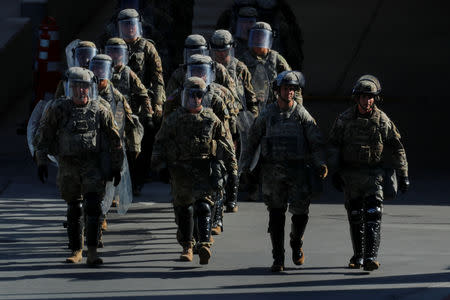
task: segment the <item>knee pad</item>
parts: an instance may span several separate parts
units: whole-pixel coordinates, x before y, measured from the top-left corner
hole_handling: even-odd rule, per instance
[[[209,204],[205,202],[196,202],[194,205],[195,212],[197,216],[201,217],[210,216],[211,214],[211,208]]]
[[[370,196],[365,199],[366,204],[364,214],[365,214],[365,218],[367,222],[376,221],[380,221],[382,216],[382,201],[375,196]]]
[[[85,213],[87,216],[91,216],[98,217],[102,215],[101,200],[100,196],[96,193],[87,193],[84,198],[84,209]]]
[[[83,210],[83,202],[81,201],[73,201],[68,203],[67,212],[67,219],[70,220],[76,220],[82,216]]]
[[[190,206],[178,206],[174,208],[175,212],[175,213],[177,216],[177,218],[184,218],[193,216],[194,212],[194,209],[192,205],[188,205]]]

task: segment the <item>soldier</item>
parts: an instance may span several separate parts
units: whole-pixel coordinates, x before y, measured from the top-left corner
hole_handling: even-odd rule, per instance
[[[137,75],[127,66],[128,60],[128,47],[124,40],[120,38],[110,38],[107,42],[105,48],[105,53],[111,57],[113,61],[113,72],[111,81],[116,89],[126,98],[130,105],[133,113],[138,116],[141,123],[144,127],[144,137],[142,143],[142,147],[148,150],[137,157],[135,153],[131,153],[127,150],[127,156],[130,166],[133,188],[133,193],[136,197],[140,194],[146,178],[150,159],[148,152],[153,140],[152,134],[154,134],[155,128],[153,118],[154,114],[150,100],[148,96],[147,90]]]
[[[220,160],[228,170],[237,168],[233,147],[227,139],[225,129],[222,123],[208,106],[203,97],[206,92],[206,84],[201,78],[187,78],[182,95],[182,106],[165,119],[156,137],[152,158],[152,165],[156,169],[160,169],[164,163],[168,166],[171,178],[172,192],[174,199],[173,204],[177,219],[178,229],[177,238],[183,249],[180,259],[186,261],[193,261],[193,239],[194,223],[197,223],[198,252],[200,259],[200,264],[208,264],[211,254],[211,208],[214,204],[214,194],[217,190],[216,181],[211,178],[211,166]]]
[[[268,99],[272,97],[272,91],[270,87],[272,82],[276,77],[278,73],[291,69],[285,59],[277,52],[271,49],[273,37],[271,26],[269,24],[262,22],[257,22],[250,31],[248,44],[249,48],[244,54],[241,60],[246,64],[252,75],[252,82],[260,107],[264,107]]]
[[[322,180],[328,173],[324,158],[322,135],[315,121],[303,106],[297,104],[294,100],[295,90],[299,88],[300,83],[296,72],[287,72],[284,76],[280,76],[274,83],[274,91],[277,97],[277,102],[270,104],[261,113],[255,121],[250,130],[248,150],[243,161],[243,172],[248,172],[258,145],[261,147],[261,175],[263,199],[269,211],[269,231],[272,243],[273,264],[271,268],[271,272],[279,272],[284,270],[284,241],[285,213],[289,204],[289,210],[292,214],[292,224],[290,238],[290,243],[292,250],[292,259],[295,265],[302,265],[305,259],[302,248],[302,239],[308,220],[309,207],[312,194],[310,175],[314,171]]]
[[[217,62],[225,66],[228,72],[233,79],[235,83],[239,100],[243,110],[249,110],[256,116],[258,113],[258,108],[253,87],[251,83],[251,75],[246,65],[234,57],[234,40],[230,32],[226,30],[216,30],[212,36],[210,44],[211,46],[211,57]]]
[[[249,33],[250,29],[254,26],[257,20],[257,10],[253,7],[243,7],[239,9],[238,17],[236,21],[236,27],[234,30],[230,28],[236,40],[235,52],[235,56],[239,59],[241,59],[248,48],[248,41]]]
[[[400,134],[396,127],[386,114],[377,107],[376,103],[380,100],[381,86],[377,78],[371,75],[364,75],[357,80],[352,92],[355,105],[339,115],[332,128],[329,139],[330,149],[330,164],[335,170],[333,177],[333,183],[337,189],[344,191],[346,208],[350,227],[350,232],[354,253],[349,262],[349,267],[355,269],[363,268],[367,271],[372,271],[379,268],[377,257],[380,241],[380,231],[383,203],[387,189],[393,189],[396,174],[393,179],[389,176],[385,176],[394,168],[398,179],[398,188],[405,193],[409,188],[408,167],[405,150],[400,140]]]
[[[120,137],[111,111],[97,101],[95,77],[91,71],[77,67],[69,68],[66,91],[67,97],[56,100],[44,115],[34,142],[37,151],[36,155],[38,168],[38,176],[43,183],[48,178],[47,154],[58,155],[59,166],[57,179],[62,198],[67,202],[67,230],[72,252],[66,263],[79,263],[82,259],[83,231],[83,211],[86,217],[86,233],[88,250],[87,264],[92,265],[103,264],[102,259],[98,256],[97,249],[100,230],[101,203],[105,189],[105,181],[113,178],[115,186],[119,185],[123,156]]]
[[[75,48],[73,54],[73,59],[67,58],[67,61],[73,61],[75,66],[85,68],[89,68],[90,61],[98,52],[96,45],[90,41],[80,41]],[[55,94],[55,99],[58,99],[66,94],[64,90],[64,80],[61,80],[58,84]],[[72,67],[68,62],[68,68]]]

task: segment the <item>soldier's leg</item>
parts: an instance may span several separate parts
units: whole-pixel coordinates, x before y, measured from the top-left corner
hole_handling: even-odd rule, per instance
[[[88,249],[88,253],[87,264],[92,265],[97,265],[103,263],[102,259],[98,256],[97,250],[101,228],[101,222],[100,222],[102,213],[101,204],[102,196],[98,193],[93,192],[89,192],[84,195],[84,210],[86,217],[86,238]]]
[[[361,268],[363,264],[364,244],[364,217],[363,200],[360,196],[356,198],[347,200],[345,207],[346,207],[349,225],[351,239],[353,251],[353,255],[350,260],[348,266],[353,269],[357,269]]]
[[[286,208],[269,208],[269,224],[268,231],[270,235],[272,245],[272,249],[273,263],[271,267],[271,272],[279,272],[284,270],[284,261],[285,257],[284,240],[285,214]]]
[[[216,198],[214,208],[213,206],[213,211],[212,216],[213,214],[213,220],[211,232],[214,235],[219,235],[222,231],[223,233],[223,213],[224,197],[223,192],[224,191],[220,190],[216,193]]]
[[[194,220],[194,209],[192,204],[187,206],[178,206],[174,207],[174,209],[176,216],[178,228],[177,231],[177,239],[180,244],[183,248],[182,254],[180,256],[180,260],[185,261],[192,261],[193,257],[193,242]]]
[[[83,217],[83,210],[82,199],[78,198],[67,202],[67,232],[69,240],[70,249],[72,250],[72,255],[66,259],[66,263],[77,263],[81,262],[82,258],[83,240],[84,240],[83,233],[83,224],[84,226]]]
[[[200,200],[195,202],[194,207],[196,217],[197,221],[197,229],[198,241],[199,245],[198,252],[200,259],[200,264],[208,264],[211,254],[210,248],[212,243],[211,242],[211,227],[212,223],[211,212],[211,204],[204,201]]]
[[[304,261],[304,254],[302,249],[303,241],[303,237],[309,218],[308,214],[302,214],[298,215],[292,215],[291,220],[292,221],[291,226],[290,241],[290,245],[292,249],[292,259],[295,265],[303,265]]]
[[[136,160],[136,165],[135,190],[132,192],[136,195],[140,195],[143,186],[145,182],[150,176],[150,172],[151,156],[154,140],[154,136],[155,134],[153,130],[147,127],[144,127],[144,135],[141,144],[141,152]]]
[[[226,195],[225,199],[226,203],[225,204],[226,208],[225,212],[237,212],[238,210],[237,202],[237,198],[239,187],[239,178],[237,174],[229,174],[227,179],[226,186]]]
[[[380,243],[381,234],[382,204],[382,200],[378,196],[374,195],[365,198],[364,216],[365,218],[364,239],[364,270],[369,271],[378,269],[380,264],[377,260],[378,251]]]

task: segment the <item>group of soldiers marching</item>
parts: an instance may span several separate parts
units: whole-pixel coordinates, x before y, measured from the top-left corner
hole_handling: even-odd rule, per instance
[[[330,172],[335,187],[344,192],[354,253],[349,262],[349,268],[377,269],[383,198],[396,196],[397,187],[405,193],[409,185],[406,155],[396,126],[376,105],[381,95],[381,84],[375,76],[365,75],[357,80],[352,93],[355,104],[338,117],[326,142],[316,122],[303,105],[304,78],[302,72],[293,70],[279,51],[292,51],[292,44],[284,44],[274,37],[275,30],[283,37],[286,22],[264,22],[259,20],[272,20],[277,11],[276,1],[236,1],[230,13],[222,15],[218,23],[226,23],[227,29],[217,29],[208,41],[200,34],[191,34],[185,38],[182,65],[172,73],[166,87],[163,78],[163,64],[154,43],[143,37],[141,17],[135,8],[124,8],[118,12],[115,25],[102,37],[104,45],[100,51],[92,41],[75,41],[68,46],[68,69],[59,85],[54,99],[48,102],[36,118],[37,122],[30,132],[30,147],[37,163],[39,179],[44,183],[48,176],[48,165],[52,159],[58,166],[57,181],[62,197],[67,202],[67,231],[71,253],[66,262],[81,263],[85,240],[87,245],[87,265],[103,264],[96,249],[103,246],[101,229],[112,201],[117,201],[125,212],[133,196],[138,196],[151,171],[153,178],[168,178],[171,185],[178,241],[182,248],[180,261],[192,261],[195,253],[199,256],[200,264],[207,264],[212,256],[213,234],[221,234],[224,225],[223,212],[238,212],[237,202],[239,189],[247,189],[253,198],[263,200],[269,212],[269,232],[272,244],[273,263],[270,271],[282,272],[285,265],[284,232],[287,209],[292,213],[290,240],[293,264],[304,264],[303,237],[309,217],[309,203],[320,194],[322,182]],[[300,68],[303,60],[299,43],[294,66]]]

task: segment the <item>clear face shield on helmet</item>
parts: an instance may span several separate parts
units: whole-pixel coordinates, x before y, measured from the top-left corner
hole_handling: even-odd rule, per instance
[[[273,40],[273,36],[272,32],[266,29],[251,29],[249,33],[248,45],[250,49],[251,48],[255,47],[256,48],[262,48],[271,49]]]
[[[231,60],[234,56],[234,47],[231,46],[233,45],[227,45],[227,47],[215,48],[211,47],[211,57],[213,60],[218,62],[224,65],[227,65]]]
[[[236,26],[235,37],[244,40],[248,40],[249,34],[250,29],[253,27],[256,22],[256,18],[252,17],[238,17],[236,24]]]
[[[187,63],[189,60],[190,56],[194,55],[195,54],[199,54],[207,56],[209,56],[209,50],[207,46],[199,46],[201,47],[185,48],[184,49],[183,55],[184,63]]]
[[[126,45],[106,45],[105,48],[105,54],[109,55],[112,59],[114,67],[120,65],[127,65],[128,61],[128,49]]]
[[[214,81],[215,77],[215,75],[212,64],[189,64],[187,65],[186,78],[195,77],[197,77],[202,78],[205,82],[207,86],[212,82]]]
[[[79,47],[75,49],[75,66],[80,67],[88,68],[90,60],[95,56],[97,55],[97,49],[92,47]]]
[[[185,109],[190,110],[195,110],[200,108],[201,107],[208,107],[207,102],[202,100],[204,99],[206,92],[207,91],[199,88],[184,88],[182,95],[182,105]]]
[[[86,97],[90,100],[96,100],[98,95],[97,86],[97,84],[93,81],[89,82],[85,81],[81,81],[68,79],[65,83],[65,89],[66,97],[70,99],[74,99],[79,100],[85,99]]]
[[[89,65],[89,68],[99,80],[103,80],[106,79],[110,80],[112,76],[112,71],[111,73],[112,67],[112,62],[108,60],[102,60],[92,59]]]
[[[121,39],[127,40],[134,39],[142,36],[142,25],[138,18],[132,18],[128,19],[120,20],[118,22],[119,35]]]

